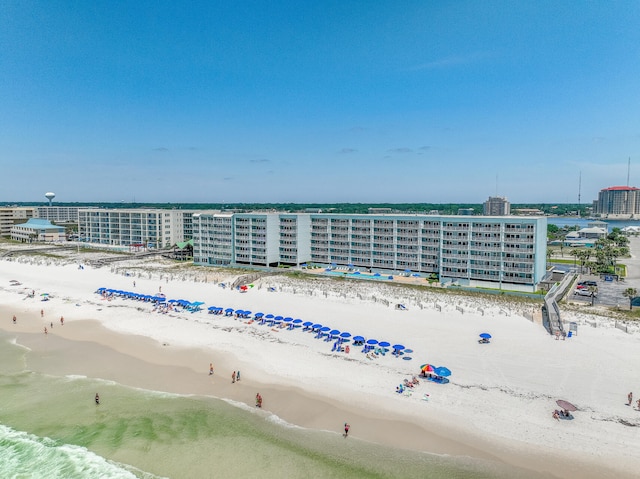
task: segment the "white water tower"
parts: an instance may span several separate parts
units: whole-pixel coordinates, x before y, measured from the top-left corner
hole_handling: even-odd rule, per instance
[[[56,196],[55,193],[51,192],[47,192],[45,195],[45,196],[49,201],[49,205],[51,208],[52,204],[52,201],[55,197]]]

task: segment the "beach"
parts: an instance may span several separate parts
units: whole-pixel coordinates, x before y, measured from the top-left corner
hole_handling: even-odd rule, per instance
[[[354,467],[353,478],[367,469],[356,457],[384,457],[387,453],[408,469],[376,466],[382,477],[453,477],[452,467],[463,477],[635,477],[640,463],[640,411],[626,405],[627,394],[638,382],[636,358],[640,336],[633,327],[628,334],[613,327],[613,321],[579,312],[566,314],[579,325],[578,335],[563,341],[552,338],[534,318],[539,304],[446,293],[441,291],[398,287],[376,282],[317,277],[268,276],[255,280],[245,293],[229,287],[237,273],[193,268],[179,271],[156,259],[96,267],[67,260],[18,256],[0,261],[0,328],[7,339],[25,348],[26,369],[50,378],[77,378],[105,381],[109,384],[200,401],[221,400],[243,417],[292,434],[307,432],[314,447],[344,455],[337,470],[343,476],[347,467]],[[208,314],[206,307],[214,306],[268,313],[301,319],[353,334],[403,345],[410,353],[369,356],[352,344],[349,353],[332,351],[333,343],[300,328],[288,329],[244,319]],[[203,311],[156,313],[151,303],[96,294],[100,287],[205,303]],[[396,394],[396,386],[418,374],[423,363],[450,368],[449,384],[436,384],[423,380],[406,394]],[[147,471],[155,465],[144,454],[114,454],[113,459]],[[572,421],[556,421],[551,417],[559,398],[578,406]],[[208,477],[168,467],[153,473],[161,477]],[[261,458],[254,465],[260,470],[281,473],[279,464]],[[4,417],[2,424],[27,432],[35,426],[17,420],[9,425]],[[114,407],[109,395],[101,392],[101,406]],[[480,332],[493,335],[489,344],[478,344]],[[423,476],[424,468],[435,471],[442,465],[442,475]],[[258,391],[265,400],[261,410],[254,407]],[[352,425],[348,438],[342,437],[344,422]],[[241,371],[241,380],[232,384],[232,371]],[[148,457],[162,456],[156,446]],[[101,449],[95,453],[108,457],[110,451]],[[91,395],[83,400],[95,409]],[[197,449],[200,439],[195,438],[191,447]],[[216,373],[209,375],[209,363]]]

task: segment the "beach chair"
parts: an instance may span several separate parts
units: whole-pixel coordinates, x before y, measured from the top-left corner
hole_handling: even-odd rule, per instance
[[[567,335],[568,338],[571,338],[573,334],[573,331],[569,331]]]

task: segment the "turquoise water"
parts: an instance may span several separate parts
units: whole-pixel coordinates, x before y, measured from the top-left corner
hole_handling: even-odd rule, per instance
[[[355,279],[369,280],[380,281],[390,281],[389,278],[390,274],[381,274],[380,276],[376,276],[369,274],[362,274],[350,273],[346,271],[326,271],[322,274],[329,276],[334,276]]]
[[[205,478],[241,477],[246,478],[404,478],[526,478],[534,476],[491,464],[398,450],[366,443],[350,438],[346,440],[336,433],[310,430],[288,426],[266,412],[213,398],[181,396],[129,388],[110,382],[81,377],[54,377],[29,370],[31,352],[8,341],[9,337],[0,335],[0,477],[5,478]],[[97,407],[93,400],[96,391],[100,392],[101,404]]]

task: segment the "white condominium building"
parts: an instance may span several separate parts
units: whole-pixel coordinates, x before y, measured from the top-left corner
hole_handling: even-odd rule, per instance
[[[310,260],[310,214],[262,213],[218,213],[216,214],[195,214],[193,219],[194,243],[194,260],[195,264],[222,265],[275,266],[279,264],[298,265]]]
[[[118,246],[143,246],[155,248],[169,247],[192,238],[192,215],[198,211],[192,210],[136,209],[116,209],[80,208],[78,214],[78,223],[79,237],[85,242]]]
[[[205,265],[244,265],[257,266],[298,265],[308,262],[330,265],[342,265],[350,268],[386,272],[437,274],[441,281],[454,281],[459,284],[477,287],[485,286],[524,291],[533,291],[544,275],[546,266],[546,217],[475,217],[415,215],[348,215],[268,213],[263,214],[227,213],[223,214],[200,214],[194,216],[194,263]]]
[[[57,223],[78,223],[78,213],[79,207],[49,206],[41,206],[36,208],[36,216],[39,218],[48,220]]]

